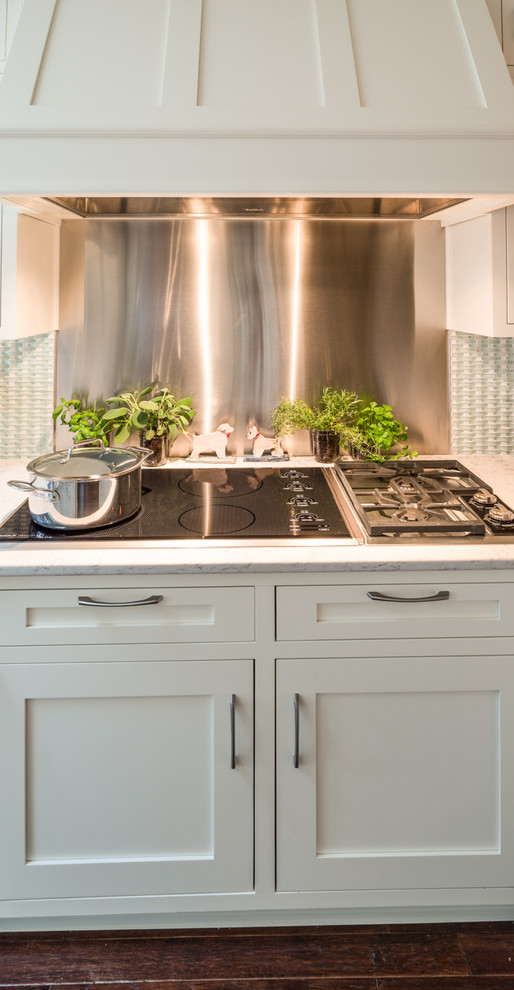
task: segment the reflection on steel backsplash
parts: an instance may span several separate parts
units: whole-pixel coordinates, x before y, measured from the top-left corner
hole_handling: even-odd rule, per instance
[[[321,385],[328,383],[366,393],[392,404],[398,417],[409,425],[409,442],[420,451],[448,451],[447,368],[444,298],[444,236],[438,222],[405,220],[384,222],[316,219],[161,219],[72,220],[63,224],[64,264],[61,301],[63,320],[58,338],[57,394],[106,398],[124,387],[133,389],[157,378],[182,395],[192,395],[197,414],[193,424],[194,432],[207,432],[227,420],[235,425],[228,450],[239,455],[252,447],[245,435],[254,421],[265,434],[271,431],[270,412],[283,394],[317,402]],[[310,453],[310,436],[305,432],[286,442],[289,453]],[[173,452],[187,454],[191,443],[180,437]]]

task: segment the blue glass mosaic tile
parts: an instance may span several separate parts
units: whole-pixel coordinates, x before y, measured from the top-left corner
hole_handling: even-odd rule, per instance
[[[456,453],[514,454],[514,339],[509,337],[495,338],[449,330],[451,450]]]
[[[12,459],[22,457],[30,458],[53,449],[53,429],[52,412],[54,405],[55,333],[50,333],[12,340],[0,341],[0,459]]]

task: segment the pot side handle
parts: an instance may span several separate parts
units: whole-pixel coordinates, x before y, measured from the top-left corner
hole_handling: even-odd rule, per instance
[[[47,501],[54,503],[59,501],[59,496],[58,492],[47,489],[40,489],[28,482],[16,480],[10,480],[6,483],[11,487],[23,491]]]

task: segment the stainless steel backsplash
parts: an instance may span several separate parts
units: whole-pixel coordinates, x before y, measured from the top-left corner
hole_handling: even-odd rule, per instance
[[[255,421],[263,433],[271,432],[271,411],[283,394],[315,403],[324,384],[348,388],[391,404],[399,417],[408,425],[411,444],[421,451],[448,451],[447,362],[445,324],[444,238],[438,221],[365,221],[317,219],[180,219],[93,219],[66,221],[62,224],[61,317],[57,351],[57,393],[103,400],[122,388],[132,390],[156,379],[180,396],[191,396],[198,412],[192,427],[196,433],[210,430],[228,419],[235,427],[228,450],[242,454],[248,426]],[[309,437],[300,433],[288,447],[294,454],[309,451]],[[187,454],[189,443],[182,438],[175,450]]]

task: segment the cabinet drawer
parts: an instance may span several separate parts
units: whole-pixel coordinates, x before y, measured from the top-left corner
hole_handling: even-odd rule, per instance
[[[3,645],[51,645],[117,643],[188,643],[254,641],[254,587],[179,588],[146,588],[135,587],[122,589],[26,591],[2,592],[0,607]]]
[[[309,640],[375,639],[403,637],[410,638],[514,636],[513,586],[502,584],[463,584],[448,582],[443,575],[437,584],[407,583],[382,585],[372,576],[368,585],[281,587],[277,589],[277,639],[286,641]],[[371,599],[370,592],[377,596]]]

